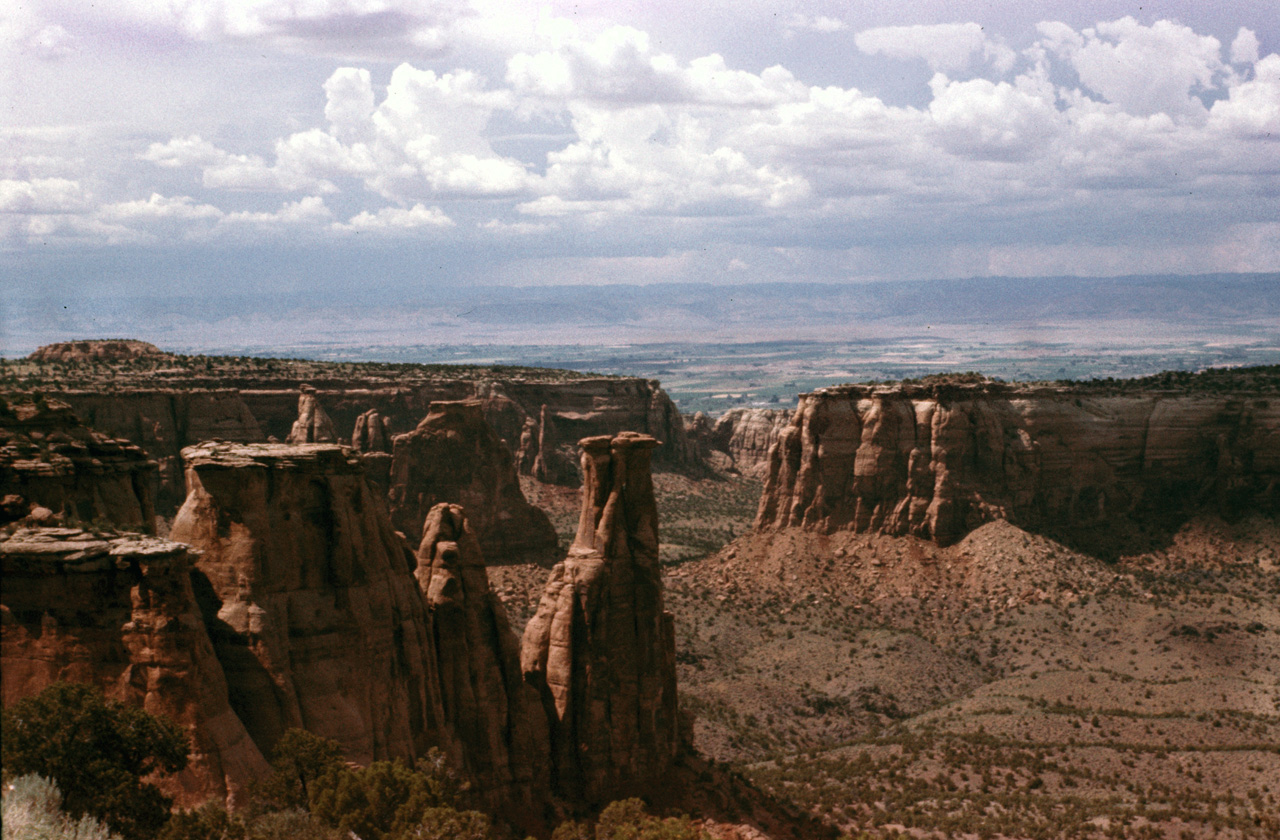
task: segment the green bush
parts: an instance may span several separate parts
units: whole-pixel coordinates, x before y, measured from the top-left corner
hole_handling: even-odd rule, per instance
[[[254,786],[254,796],[272,810],[296,809],[309,810],[311,793],[316,781],[331,771],[339,770],[344,766],[340,745],[335,741],[323,738],[301,729],[294,728],[286,731],[274,747],[271,757],[272,773]]]
[[[3,711],[2,723],[3,763],[6,773],[20,775],[35,773],[53,780],[62,792],[65,810],[75,818],[87,814],[102,821],[128,840],[153,836],[167,821],[172,800],[141,778],[155,772],[170,773],[186,768],[188,744],[185,732],[174,722],[107,699],[97,689],[84,684],[54,683],[37,696],[28,698]]]

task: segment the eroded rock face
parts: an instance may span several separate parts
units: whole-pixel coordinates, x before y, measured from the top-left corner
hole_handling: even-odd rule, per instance
[[[486,423],[482,403],[475,401],[432,402],[429,412],[413,432],[394,436],[390,483],[391,511],[394,525],[416,542],[422,535],[422,524],[428,512],[439,502],[460,504],[465,508],[484,555],[490,562],[511,561],[545,555],[555,550],[558,540],[547,515],[526,500],[519,486],[511,451]]]
[[[582,440],[583,502],[577,534],[567,558],[555,566],[536,614],[525,630],[520,663],[527,680],[540,689],[552,720],[553,781],[560,794],[578,801],[600,803],[652,789],[671,766],[678,746],[673,625],[670,614],[664,611],[658,556],[657,514],[650,471],[650,453],[658,442],[650,436],[625,432],[614,437],[595,437]]]
[[[193,749],[188,769],[161,782],[182,806],[192,807],[211,797],[230,802],[246,801],[246,784],[268,769],[260,751],[230,707],[226,680],[202,621],[189,578],[192,559],[185,545],[137,535],[101,536],[76,529],[44,528],[21,530],[0,540],[0,567],[4,580],[0,630],[0,681],[5,705],[38,693],[55,680],[93,683],[112,697],[173,719],[189,732]]]
[[[349,759],[359,762],[396,758],[411,760],[433,746],[447,746],[440,689],[426,610],[411,572],[417,564],[407,544],[392,528],[383,497],[371,487],[355,454],[337,445],[238,444],[211,442],[184,450],[190,492],[172,527],[171,537],[201,550],[194,581],[211,637],[227,677],[231,705],[265,754],[288,727],[300,727],[339,742]]]
[[[1227,512],[1244,509],[1275,510],[1280,501],[1280,404],[1257,397],[1146,393],[1133,395],[1075,394],[1066,389],[985,386],[968,388],[922,388],[842,386],[805,395],[772,452],[756,525],[760,529],[796,526],[827,532],[844,529],[915,535],[949,545],[986,521],[1003,518],[1025,527],[1105,526],[1120,519],[1208,504]]]
[[[790,421],[793,412],[781,409],[737,408],[728,411],[714,421],[700,412],[686,421],[686,431],[691,442],[698,448],[700,456],[715,467],[762,479],[768,472],[770,450]]]
[[[0,513],[0,522],[21,518],[33,513],[66,523],[96,523],[149,533],[155,532],[155,512],[153,492],[158,467],[140,448],[85,427],[64,403],[44,399],[31,401],[0,401],[0,497],[7,499]]]
[[[431,619],[434,654],[443,692],[444,723],[454,735],[455,761],[474,781],[477,791],[498,807],[533,807],[537,794],[548,791],[547,724],[537,691],[521,679],[519,640],[511,629],[503,605],[490,586],[479,544],[460,506],[441,503],[427,514],[415,574]]]
[[[287,437],[286,442],[292,444],[335,442],[337,438],[333,424],[321,405],[315,389],[308,385],[301,385],[298,401],[298,416]]]

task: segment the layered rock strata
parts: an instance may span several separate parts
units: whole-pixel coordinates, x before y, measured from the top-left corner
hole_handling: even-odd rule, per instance
[[[479,784],[481,794],[497,807],[532,809],[537,796],[548,790],[548,727],[537,691],[523,681],[521,674],[519,640],[510,627],[503,605],[490,586],[481,549],[461,506],[441,503],[427,513],[415,574],[430,616],[435,663],[443,693],[444,724],[453,735],[454,762]]]
[[[563,796],[598,804],[653,789],[672,765],[679,741],[676,709],[674,635],[671,615],[664,610],[658,558],[657,514],[650,471],[650,453],[657,443],[651,436],[626,433],[583,439],[581,464],[584,480],[578,533],[566,559],[555,566],[536,613],[525,630],[520,661],[526,678],[541,691],[552,722],[553,783]]]
[[[316,380],[315,398],[321,402],[333,428],[352,429],[358,417],[373,408],[396,429],[414,429],[435,401],[480,400],[492,429],[521,455],[520,474],[534,475],[539,461],[543,478],[570,486],[581,480],[573,440],[630,429],[645,432],[664,442],[655,461],[670,468],[691,469],[702,464],[687,440],[678,410],[656,381],[617,378],[583,379],[565,381],[453,379],[413,379],[403,375],[397,383],[351,379]],[[299,418],[300,382],[284,378],[235,377],[203,378],[195,368],[175,366],[165,377],[131,380],[114,375],[111,390],[89,384],[52,388],[42,385],[42,391],[67,403],[89,425],[142,447],[160,466],[161,484],[155,497],[159,513],[172,516],[185,498],[181,449],[213,438],[238,442],[265,442],[270,438],[287,439]],[[530,446],[520,447],[528,425]],[[547,429],[548,446],[538,446]]]
[[[392,437],[390,420],[382,415],[377,409],[371,409],[357,417],[351,440],[352,449],[359,455],[369,477],[385,494],[390,491],[390,475],[392,459]]]
[[[348,758],[361,763],[379,759],[413,759],[431,746],[446,744],[441,695],[427,613],[411,571],[417,564],[406,542],[393,530],[383,498],[369,485],[357,456],[337,445],[236,444],[213,442],[184,450],[190,494],[173,523],[171,537],[201,550],[195,577],[210,635],[229,682],[231,704],[265,754],[286,729],[297,726],[339,742]]]
[[[1227,513],[1248,509],[1277,510],[1280,498],[1280,401],[1249,395],[1141,392],[1113,394],[988,383],[974,386],[842,386],[805,394],[770,455],[768,473],[756,523],[758,530],[794,526],[829,532],[844,529],[915,535],[949,545],[985,521],[1004,518],[1026,528],[1103,527],[1129,517],[1167,514],[1208,504]]]
[[[422,535],[423,522],[431,508],[442,502],[461,504],[466,509],[484,556],[490,560],[516,560],[547,555],[555,551],[558,538],[546,514],[526,500],[520,487],[511,451],[485,422],[484,405],[478,401],[433,402],[428,413],[413,432],[394,436],[390,480],[391,514],[396,527],[416,542]]]
[[[158,466],[138,447],[90,429],[80,422],[65,403],[42,399],[29,401],[0,401],[0,496],[4,501],[0,521],[18,519],[32,514],[67,523],[96,523],[149,533],[155,530],[154,487]]]
[[[187,770],[162,782],[180,805],[191,807],[211,797],[230,802],[245,801],[246,784],[268,769],[262,755],[229,704],[227,683],[197,607],[189,576],[192,559],[185,545],[142,536],[101,536],[76,529],[44,528],[21,530],[0,540],[0,568],[4,581],[0,615],[0,681],[5,705],[38,693],[55,680],[93,683],[111,696],[168,717],[185,727],[191,738],[192,752]]]

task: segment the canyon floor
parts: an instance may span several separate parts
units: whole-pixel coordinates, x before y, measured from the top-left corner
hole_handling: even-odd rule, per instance
[[[675,614],[682,705],[695,716],[696,747],[764,789],[830,821],[853,837],[1273,838],[1280,835],[1280,522],[1262,516],[1233,522],[1207,517],[1182,522],[1136,551],[1105,561],[1004,522],[989,523],[949,549],[911,538],[798,532],[750,533],[759,483],[739,477],[696,480],[664,473],[657,476],[669,609]],[[507,565],[490,569],[517,625],[528,619],[545,570]],[[562,536],[576,517],[576,494],[528,483],[530,499],[548,509]]]

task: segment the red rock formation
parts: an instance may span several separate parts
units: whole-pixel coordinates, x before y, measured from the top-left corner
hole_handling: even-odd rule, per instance
[[[143,341],[130,339],[107,339],[60,342],[42,346],[29,355],[28,359],[45,362],[126,361],[142,358],[164,358],[168,355],[152,344]]]
[[[532,810],[537,796],[548,792],[547,723],[537,691],[523,681],[520,669],[519,641],[511,629],[503,605],[490,586],[479,545],[460,506],[441,503],[432,508],[426,519],[415,573],[431,619],[433,648],[443,693],[444,724],[454,736],[455,762],[474,782],[476,790],[489,802],[508,811]]]
[[[763,479],[768,472],[769,451],[790,422],[792,411],[778,409],[738,408],[727,411],[713,422],[700,411],[686,422],[686,432],[691,442],[697,449],[701,458],[717,468]]]
[[[664,611],[658,556],[657,514],[650,471],[650,452],[658,443],[650,436],[624,432],[612,438],[602,436],[582,440],[583,501],[577,535],[567,558],[555,567],[539,606],[524,635],[520,660],[526,678],[543,692],[552,721],[553,780],[559,793],[578,802],[601,803],[653,789],[672,765],[678,744],[672,616]]]
[[[429,412],[413,432],[394,436],[390,494],[393,523],[413,540],[419,539],[426,514],[439,502],[458,503],[466,509],[485,557],[491,562],[509,561],[549,554],[555,550],[558,540],[547,516],[523,497],[510,451],[484,420],[483,406],[479,401],[433,402]]]
[[[155,531],[155,514],[152,488],[156,479],[157,466],[137,447],[111,438],[81,424],[66,404],[53,400],[14,402],[0,399],[0,497],[6,497],[4,521],[22,517],[35,508],[46,508],[52,517],[68,523],[97,523],[150,533]]]
[[[999,386],[991,383],[973,387],[840,386],[805,395],[774,449],[756,523],[758,529],[798,526],[828,532],[844,529],[916,535],[949,545],[987,520],[1006,519],[1028,528],[1104,526],[1131,516],[1160,515],[1208,502],[1228,510],[1251,507],[1274,511],[1280,502],[1280,403],[1246,395],[1111,394],[1044,388]]]
[[[359,762],[393,758],[414,759],[432,745],[446,745],[441,695],[424,604],[410,572],[415,562],[408,546],[392,528],[382,496],[370,487],[357,457],[337,445],[236,444],[213,442],[184,450],[190,494],[176,518],[170,536],[201,550],[196,580],[210,634],[229,683],[231,704],[265,754],[288,727],[301,727],[339,742],[350,759]]]
[[[333,442],[337,440],[333,424],[321,405],[315,389],[308,385],[301,385],[298,401],[298,418],[293,424],[286,440],[289,444],[322,443]]]
[[[171,517],[186,497],[184,469],[180,453],[182,448],[211,438],[242,442],[265,441],[267,436],[238,392],[227,390],[182,392],[171,390],[147,390],[132,392],[96,393],[65,393],[61,396],[88,425],[129,441],[140,447],[159,464],[159,483],[155,498],[157,513]]]
[[[391,453],[392,439],[390,419],[384,416],[376,409],[369,409],[356,419],[351,439],[351,446],[357,453]]]
[[[73,529],[46,528],[19,531],[0,540],[0,566],[4,582],[0,629],[0,681],[5,705],[37,693],[57,680],[88,682],[103,688],[108,695],[173,719],[187,729],[194,747],[188,769],[161,782],[180,805],[191,807],[210,798],[242,802],[247,782],[268,769],[262,755],[229,705],[227,684],[200,615],[189,578],[191,559],[184,545],[136,535],[104,537]]]

